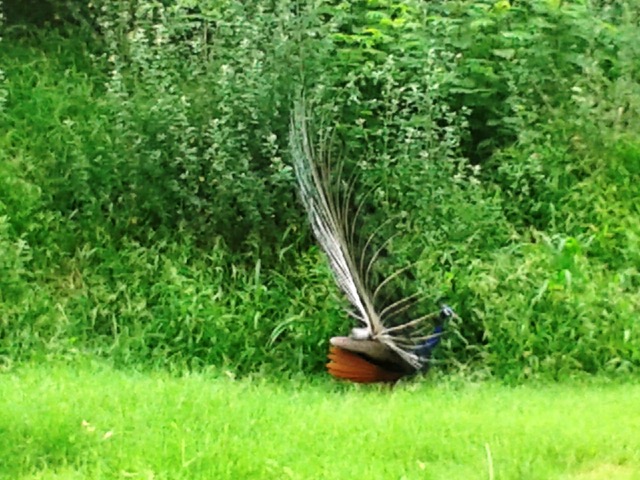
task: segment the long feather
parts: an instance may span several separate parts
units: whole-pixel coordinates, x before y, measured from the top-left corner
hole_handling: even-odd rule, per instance
[[[356,311],[356,317],[362,319],[371,337],[382,331],[383,327],[374,308],[371,296],[365,287],[364,280],[356,267],[357,263],[348,241],[348,227],[342,216],[336,200],[328,191],[326,185],[329,180],[322,175],[319,166],[324,164],[325,170],[329,159],[324,156],[331,152],[322,151],[323,157],[317,158],[307,129],[307,121],[303,102],[298,102],[291,125],[290,146],[302,201],[307,211],[312,229],[320,245],[326,254],[336,282]]]

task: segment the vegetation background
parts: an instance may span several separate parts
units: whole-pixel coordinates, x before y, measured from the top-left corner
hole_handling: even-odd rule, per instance
[[[211,366],[236,372],[321,372],[328,337],[347,329],[344,304],[310,232],[296,192],[286,144],[292,101],[302,85],[316,115],[337,126],[345,156],[367,184],[381,183],[371,201],[371,222],[394,211],[401,215],[393,228],[401,233],[391,250],[392,261],[421,260],[412,286],[430,294],[435,306],[444,298],[461,315],[436,355],[442,370],[515,382],[531,377],[561,378],[582,373],[630,374],[640,368],[640,44],[640,3],[635,0],[535,1],[257,0],[250,2],[216,0],[42,1],[5,0],[0,61],[0,362],[96,355],[111,358],[116,365],[161,366],[177,371]]]

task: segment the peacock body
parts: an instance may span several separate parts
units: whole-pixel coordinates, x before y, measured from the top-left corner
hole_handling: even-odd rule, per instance
[[[351,305],[350,315],[359,323],[347,336],[338,336],[330,339],[328,371],[333,377],[359,383],[394,382],[403,377],[424,370],[428,367],[433,349],[438,345],[448,320],[456,315],[449,306],[443,305],[439,311],[408,318],[405,313],[413,311],[413,307],[424,299],[418,294],[396,298],[388,298],[381,304],[381,291],[407,268],[398,270],[383,278],[375,277],[371,274],[382,250],[372,248],[375,230],[365,242],[355,240],[357,227],[364,200],[352,207],[354,181],[343,179],[343,162],[332,162],[330,143],[327,139],[320,139],[316,145],[310,134],[303,100],[296,103],[290,129],[290,146],[301,200],[307,212],[312,231],[325,254],[337,284]]]

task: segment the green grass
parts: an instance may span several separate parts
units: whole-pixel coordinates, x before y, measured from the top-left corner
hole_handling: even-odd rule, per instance
[[[207,478],[216,479],[273,478],[490,479],[503,479],[640,479],[640,383],[626,384],[596,378],[585,382],[510,387],[491,383],[481,384],[430,377],[400,385],[396,389],[341,385],[323,377],[274,382],[258,378],[235,380],[224,375],[202,373],[178,378],[162,373],[144,373],[114,370],[104,364],[25,365],[6,370],[0,377],[0,478],[92,479],[123,478],[160,479]]]

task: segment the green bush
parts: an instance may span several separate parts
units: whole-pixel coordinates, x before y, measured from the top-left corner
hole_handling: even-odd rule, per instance
[[[636,317],[639,306],[634,283],[638,282],[638,271],[633,269],[612,278],[607,265],[588,257],[589,248],[576,238],[539,237],[537,243],[502,252],[489,262],[476,262],[465,279],[468,295],[466,305],[480,321],[483,347],[477,354],[493,373],[505,378],[525,378],[543,372],[556,378],[578,371],[594,372],[627,372],[633,370],[638,360],[637,338],[640,333]],[[477,345],[471,344],[467,348],[477,352]]]
[[[361,236],[367,237],[385,218],[394,218],[380,236],[401,233],[385,250],[381,269],[390,271],[416,260],[418,265],[397,288],[428,293],[433,308],[442,300],[451,303],[464,320],[454,325],[437,355],[447,368],[518,379],[539,375],[558,377],[578,372],[632,372],[638,368],[639,219],[635,187],[640,179],[638,14],[631,4],[568,2],[400,2],[392,0],[346,2],[270,2],[92,2],[73,25],[38,32],[12,25],[0,56],[6,79],[0,87],[0,354],[15,358],[94,351],[121,364],[143,363],[181,368],[211,365],[241,371],[318,371],[325,358],[327,337],[347,331],[349,322],[323,259],[314,245],[296,192],[287,146],[291,104],[302,88],[319,129],[334,128],[337,154],[345,159],[347,174],[358,171],[356,200],[367,197]]]

